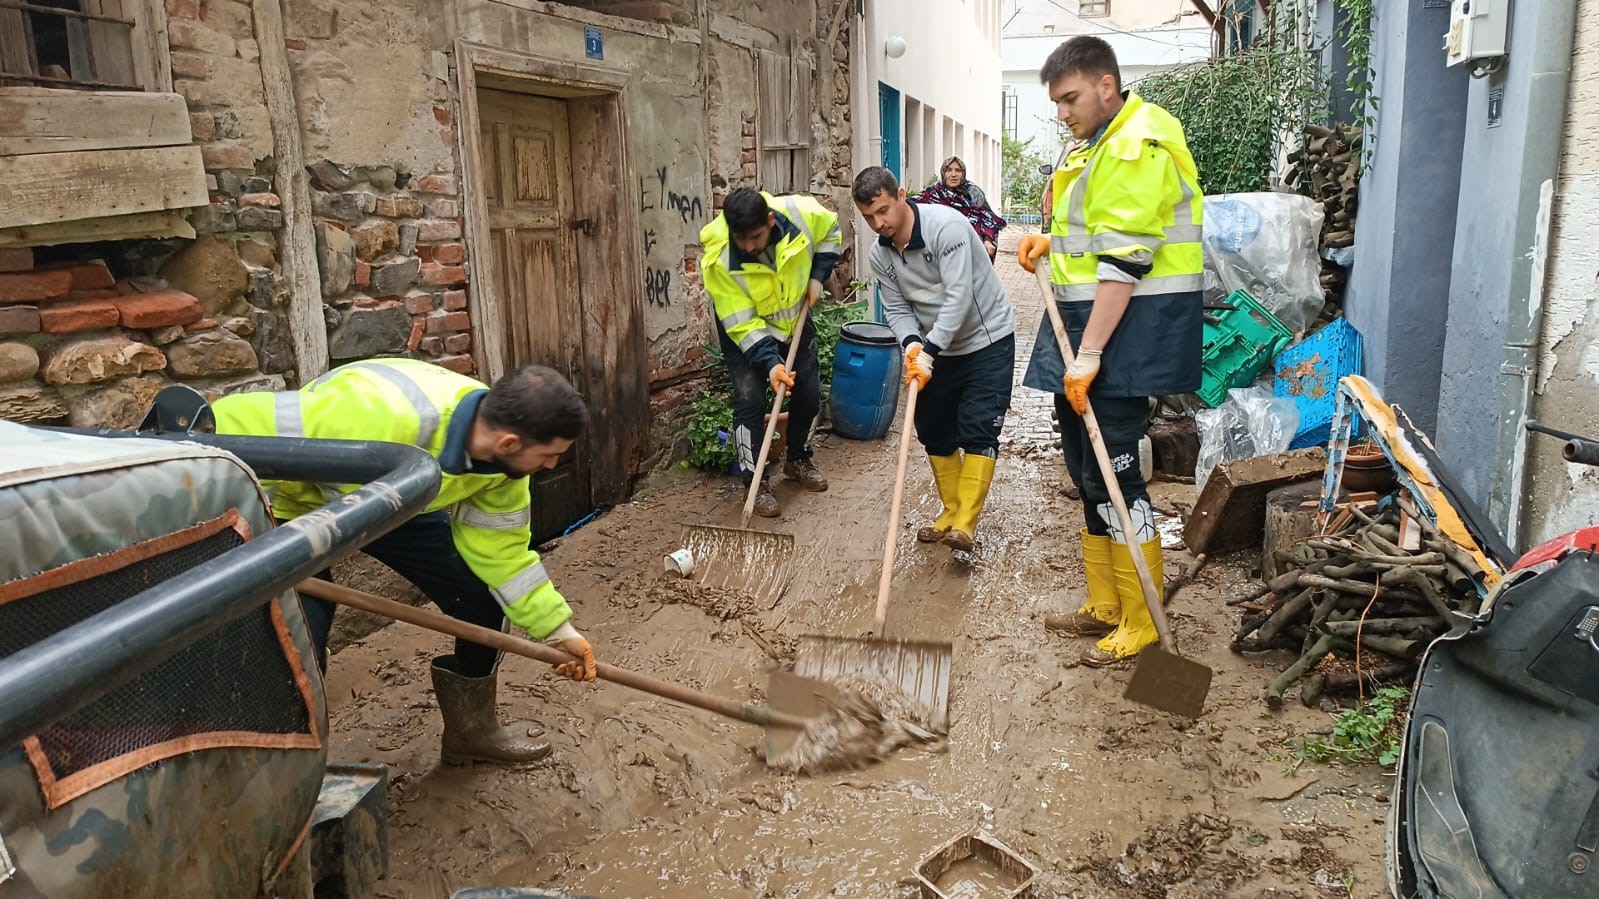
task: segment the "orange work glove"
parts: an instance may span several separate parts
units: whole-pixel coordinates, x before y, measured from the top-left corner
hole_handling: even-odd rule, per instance
[[[580,635],[562,640],[557,644],[560,649],[577,658],[554,666],[555,674],[575,680],[593,682],[597,676],[597,661],[591,645],[587,639]]]
[[[811,279],[808,284],[807,298],[808,304],[808,308],[814,309],[815,305],[824,293],[824,286],[821,281],[815,279]]]
[[[796,382],[794,374],[788,371],[783,363],[778,363],[769,372],[769,381],[775,392],[780,383],[788,390],[792,390]],[[799,335],[795,335],[793,339],[799,339]]]
[[[1064,387],[1066,396],[1070,405],[1079,416],[1085,415],[1087,410],[1088,391],[1099,370],[1101,358],[1101,350],[1082,350],[1076,356],[1073,362],[1064,375]]]
[[[903,383],[908,386],[915,381],[919,390],[925,388],[931,377],[933,369],[933,357],[925,351],[923,344],[919,342],[913,342],[906,349],[904,357],[904,370]]]
[[[1036,260],[1042,257],[1046,257],[1050,249],[1050,238],[1045,235],[1026,235],[1021,238],[1018,245],[1017,256],[1019,264],[1030,273],[1035,272]]]

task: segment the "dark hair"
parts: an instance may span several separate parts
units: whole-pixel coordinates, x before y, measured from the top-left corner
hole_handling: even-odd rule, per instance
[[[495,428],[510,431],[526,442],[541,444],[559,439],[576,440],[587,427],[588,411],[582,397],[567,379],[553,369],[538,365],[525,365],[507,374],[495,382],[478,408],[483,423]]]
[[[734,190],[725,197],[722,208],[730,233],[734,236],[744,236],[768,224],[770,220],[770,208],[764,196],[754,188],[743,187]]]
[[[864,169],[855,176],[852,188],[852,199],[859,204],[872,203],[880,193],[886,192],[892,199],[896,197],[899,189],[899,183],[891,171],[881,166],[873,166]]]
[[[1121,90],[1121,79],[1118,61],[1110,44],[1101,38],[1090,35],[1079,35],[1064,42],[1049,55],[1040,71],[1041,84],[1049,85],[1066,76],[1080,73],[1092,79],[1108,74],[1114,77],[1117,90]]]
[[[967,173],[967,167],[963,161],[957,156],[952,156],[944,161],[940,168],[940,175],[945,174],[952,167],[957,167],[962,171],[963,175]]]

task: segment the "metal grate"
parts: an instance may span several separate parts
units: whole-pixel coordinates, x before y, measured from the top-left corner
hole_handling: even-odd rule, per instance
[[[0,85],[36,85],[74,88],[139,90],[133,64],[133,31],[137,22],[122,13],[122,0],[0,0]]]
[[[204,638],[86,708],[35,737],[56,780],[145,748],[203,734],[309,734],[310,713],[294,677],[268,604]],[[0,605],[0,660],[243,543],[243,537],[229,528],[198,541],[100,575]]]

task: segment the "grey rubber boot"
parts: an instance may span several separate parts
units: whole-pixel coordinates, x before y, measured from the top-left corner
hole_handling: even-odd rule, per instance
[[[496,711],[497,674],[472,679],[453,672],[454,655],[436,658],[431,667],[432,681],[444,724],[441,759],[447,765],[458,765],[481,761],[505,764],[528,764],[547,758],[553,750],[549,744],[526,736],[527,724],[518,724],[521,734],[500,725]]]

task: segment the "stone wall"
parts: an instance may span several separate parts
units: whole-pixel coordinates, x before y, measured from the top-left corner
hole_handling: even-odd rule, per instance
[[[70,248],[73,256],[61,261],[62,250],[0,249],[0,410],[12,421],[85,427],[130,427],[137,424],[159,390],[173,382],[185,382],[212,398],[236,389],[282,389],[282,376],[262,373],[260,360],[249,340],[256,330],[250,317],[238,315],[212,317],[193,294],[173,287],[168,279],[141,273],[173,253],[170,244],[145,242],[125,246],[126,252],[107,260],[82,258],[80,248]],[[184,262],[168,262],[165,268],[182,274]],[[131,275],[118,278],[112,266]]]

